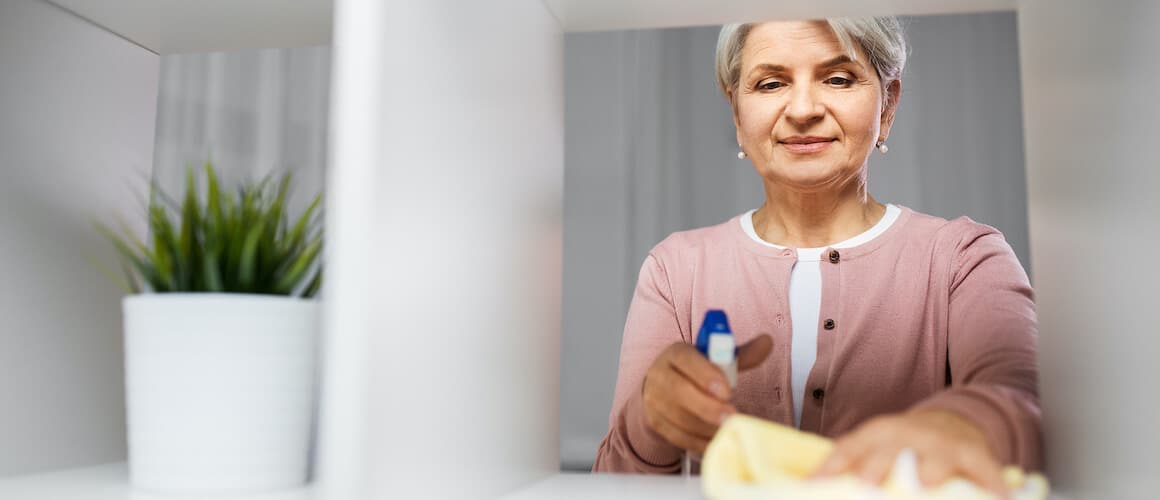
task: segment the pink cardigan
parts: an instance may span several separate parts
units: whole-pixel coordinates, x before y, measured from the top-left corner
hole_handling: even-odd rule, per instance
[[[862,246],[824,252],[821,264],[822,292],[816,361],[807,380],[801,429],[830,437],[842,435],[873,416],[921,407],[943,409],[962,415],[982,428],[999,460],[1033,470],[1042,468],[1042,451],[1036,365],[1037,329],[1032,292],[1028,278],[1000,232],[964,217],[949,221],[902,208],[900,216],[887,231]],[[625,326],[609,432],[600,445],[593,471],[662,473],[679,471],[681,451],[651,431],[644,423],[641,390],[643,375],[661,350],[673,342],[692,343],[706,309],[725,309],[739,344],[761,333],[772,334],[775,349],[762,365],[740,375],[733,399],[738,411],[793,426],[789,349],[791,330],[787,287],[797,252],[764,246],[744,233],[736,217],[720,225],[673,234],[651,250],[642,267]],[[822,328],[831,319],[833,329]]]

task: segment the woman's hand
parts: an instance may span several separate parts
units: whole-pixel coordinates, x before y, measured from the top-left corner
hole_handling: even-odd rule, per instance
[[[850,433],[836,440],[834,449],[829,457],[814,473],[815,478],[853,472],[874,485],[881,484],[890,472],[900,451],[910,447],[918,458],[918,476],[924,487],[936,487],[952,477],[961,476],[1005,498],[1007,493],[1002,477],[1002,468],[990,450],[984,434],[978,427],[954,413],[936,410],[922,410],[901,414],[877,417],[866,422]]]
[[[655,432],[675,446],[701,454],[725,418],[737,411],[730,402],[732,393],[724,373],[691,345],[684,343],[674,343],[661,353],[647,371],[642,388],[646,424]],[[737,358],[739,372],[759,365],[772,350],[772,337],[761,335],[739,347]]]

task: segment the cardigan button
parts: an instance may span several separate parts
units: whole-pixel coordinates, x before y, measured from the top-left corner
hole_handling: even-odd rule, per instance
[[[823,324],[823,328],[826,330],[832,330],[834,329],[836,325],[833,319],[826,319]]]
[[[820,401],[824,398],[825,392],[823,389],[819,388],[814,390],[812,394],[813,398],[814,399]]]
[[[829,253],[829,261],[832,263],[838,263],[840,259],[840,255],[838,251],[839,250],[831,250]]]

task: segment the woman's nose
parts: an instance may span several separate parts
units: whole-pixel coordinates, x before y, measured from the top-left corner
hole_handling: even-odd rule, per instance
[[[789,97],[790,101],[787,105],[785,113],[789,120],[799,123],[808,123],[816,120],[820,118],[824,115],[824,108],[815,94],[814,89],[810,86],[797,86],[792,88]]]

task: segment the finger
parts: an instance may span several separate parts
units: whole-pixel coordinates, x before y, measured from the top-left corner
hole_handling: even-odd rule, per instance
[[[954,471],[954,467],[944,459],[938,456],[923,456],[918,462],[918,478],[924,489],[936,488],[949,479]]]
[[[851,458],[841,449],[835,448],[826,459],[810,476],[812,478],[821,478],[834,476],[844,473],[851,468],[852,464]]]
[[[724,410],[712,420],[707,420],[687,408],[676,391],[671,391],[667,397],[659,398],[653,402],[654,411],[657,417],[663,417],[667,424],[676,428],[684,433],[710,440],[716,433],[728,410]],[[706,396],[699,394],[699,390],[691,387],[692,392],[697,393],[699,397],[706,398]],[[710,400],[712,404],[719,404],[714,400]]]
[[[689,430],[708,428],[710,429],[707,435],[711,437],[726,418],[736,412],[733,406],[706,394],[691,381],[679,374],[674,377],[670,390],[673,406],[682,410],[688,417],[696,420],[698,422],[690,424]]]
[[[687,409],[682,407],[678,407],[673,411],[666,414],[666,418],[681,429],[688,434],[708,440],[711,440],[716,434],[720,426],[720,421],[707,422]],[[723,421],[728,415],[723,413],[719,418]]]
[[[690,381],[704,393],[722,401],[728,401],[731,396],[731,391],[729,387],[727,378],[722,370],[710,362],[693,347],[687,344],[674,348],[668,360],[672,367]]]
[[[663,414],[669,423],[679,427],[682,431],[710,439],[716,432],[723,420],[736,412],[732,405],[725,403],[705,394],[691,381],[670,367],[655,371],[649,378],[649,384],[645,389],[643,395],[646,407],[650,413],[659,415]]]
[[[858,466],[858,475],[863,481],[876,486],[882,484],[891,470],[895,461],[895,453],[883,450],[877,450],[864,458]]]
[[[652,426],[654,431],[673,445],[683,449],[699,453],[703,453],[708,444],[709,439],[690,434],[668,419],[665,415],[662,414],[657,416]]]
[[[961,455],[960,462],[964,477],[974,482],[980,486],[997,494],[1002,498],[1006,498],[1008,488],[1003,480],[1002,467],[989,453],[977,451],[968,451]]]
[[[767,334],[761,334],[738,348],[737,361],[738,370],[742,371],[750,369],[760,365],[769,355],[772,351],[773,345],[773,341],[771,336]]]
[[[867,443],[860,434],[856,433],[845,438],[838,440],[828,457],[814,472],[810,477],[829,477],[845,473],[853,469],[869,451]]]

